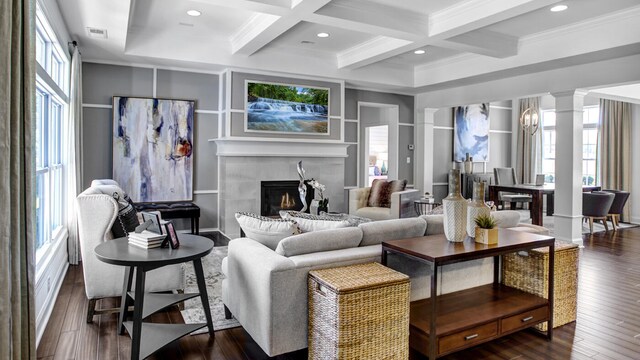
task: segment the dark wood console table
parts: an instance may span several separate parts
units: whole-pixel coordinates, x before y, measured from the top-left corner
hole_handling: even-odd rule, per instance
[[[214,336],[214,331],[206,288],[201,258],[210,253],[214,244],[210,239],[196,235],[180,234],[180,247],[176,249],[157,248],[153,249],[144,249],[128,245],[128,238],[120,238],[100,243],[94,250],[95,254],[99,260],[109,264],[126,266],[120,314],[118,324],[118,332],[122,335],[126,329],[131,337],[131,360],[144,359],[165,345],[183,336],[201,328],[207,326],[210,336]],[[189,261],[193,262],[199,293],[179,294],[145,293],[145,281],[147,272],[163,266],[182,263]],[[201,300],[207,323],[197,324],[162,324],[143,322],[143,319],[166,307],[199,296]],[[132,302],[134,306],[133,321],[125,321],[127,309]],[[135,288],[132,292],[132,284],[135,272]]]
[[[555,238],[505,229],[499,229],[499,243],[495,245],[480,244],[468,237],[462,242],[456,243],[447,241],[444,235],[437,235],[382,242],[382,264],[386,265],[388,252],[398,253],[428,264],[432,267],[430,298],[411,303],[410,324],[410,346],[432,360],[459,350],[483,343],[546,321],[548,322],[547,338],[551,341],[553,332],[553,295]],[[500,283],[500,263],[501,255],[523,250],[527,250],[549,246],[548,299],[524,292]],[[494,257],[494,283],[438,296],[438,269],[443,265],[484,258]]]

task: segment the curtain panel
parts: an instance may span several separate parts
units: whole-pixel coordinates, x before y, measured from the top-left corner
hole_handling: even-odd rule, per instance
[[[35,308],[34,304],[35,262],[35,125],[35,0],[0,0],[0,75],[0,182],[0,207],[4,212],[0,219],[0,330],[0,359],[35,359]]]
[[[600,99],[600,112],[598,128],[598,144],[596,154],[596,162],[600,168],[600,183],[603,189],[608,189],[623,190],[631,192],[631,161],[630,154],[631,150],[630,146],[631,120],[631,104],[614,100]],[[630,207],[628,203],[621,215],[621,221],[628,221],[630,214]],[[632,201],[631,196],[629,201]]]
[[[69,263],[76,266],[80,260],[80,251],[78,235],[76,208],[76,197],[80,192],[82,184],[82,166],[83,162],[82,157],[82,67],[81,56],[78,48],[76,45],[72,54],[71,69],[70,94],[70,107],[66,138],[65,144],[66,148],[67,162],[66,166],[67,172],[66,195],[67,193],[66,210],[66,225],[69,233],[68,242],[68,247]]]
[[[540,108],[540,97],[519,99],[517,114],[519,120],[525,110],[531,108],[539,115],[539,128],[534,134],[531,128],[524,129],[518,120],[517,141],[516,175],[519,183],[534,183],[537,172],[542,170],[543,147],[542,149],[542,122]]]

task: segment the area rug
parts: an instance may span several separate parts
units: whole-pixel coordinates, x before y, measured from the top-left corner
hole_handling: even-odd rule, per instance
[[[215,331],[237,327],[241,326],[235,318],[229,319],[225,319],[221,292],[222,280],[224,276],[221,270],[222,259],[227,255],[227,246],[214,247],[211,253],[202,259],[203,268],[213,323]],[[185,302],[184,308],[181,312],[185,323],[205,323],[206,321],[200,298],[196,297]],[[190,262],[185,264],[185,272],[186,282],[185,293],[198,293],[198,288],[192,263]],[[206,327],[191,334],[203,333],[207,331]]]

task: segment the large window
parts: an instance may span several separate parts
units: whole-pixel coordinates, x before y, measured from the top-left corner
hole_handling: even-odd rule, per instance
[[[36,81],[36,231],[36,255],[37,263],[46,254],[49,246],[61,237],[63,227],[64,191],[63,184],[64,158],[62,149],[65,121],[67,117],[68,100],[67,89],[69,70],[69,62],[42,12],[38,8],[36,26],[36,59],[38,66]]]
[[[590,106],[584,108],[583,119],[583,154],[582,158],[583,162],[582,167],[584,185],[595,185],[597,181],[597,172],[598,170],[596,162],[597,134],[597,128],[599,113],[599,106]],[[542,171],[545,175],[545,182],[555,183],[555,163],[556,141],[556,117],[555,110],[542,111],[543,139],[543,154]]]

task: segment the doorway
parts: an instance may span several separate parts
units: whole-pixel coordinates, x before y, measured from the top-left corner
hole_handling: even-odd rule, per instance
[[[398,132],[399,107],[395,105],[378,103],[358,102],[359,137],[362,145],[359,156],[359,161],[358,178],[359,186],[370,186],[374,179],[391,179],[393,180],[398,178]]]
[[[366,139],[365,140],[365,153],[367,154],[368,162],[367,179],[366,186],[370,186],[375,179],[388,179],[389,149],[388,134],[389,130],[389,125],[380,125],[365,128]]]

